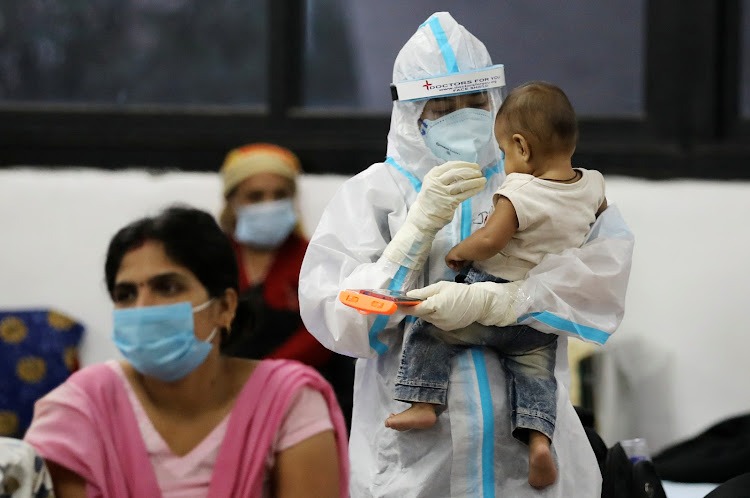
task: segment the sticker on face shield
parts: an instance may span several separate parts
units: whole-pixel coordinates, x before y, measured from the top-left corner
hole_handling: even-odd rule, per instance
[[[505,86],[504,65],[500,64],[483,69],[461,73],[403,82],[390,85],[393,99],[402,101],[451,96],[464,93],[470,93]]]

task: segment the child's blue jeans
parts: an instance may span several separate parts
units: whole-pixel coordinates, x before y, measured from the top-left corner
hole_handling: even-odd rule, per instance
[[[556,418],[557,385],[554,372],[556,358],[557,336],[540,332],[523,325],[502,327],[483,326],[479,334],[472,334],[471,340],[477,345],[491,348],[498,353],[505,372],[508,386],[508,397],[511,409],[511,428],[513,436],[524,442],[528,442],[528,429],[537,430],[552,439]],[[434,326],[420,318],[407,333],[395,386],[395,400],[407,402],[422,402],[440,405],[446,404],[452,357],[464,347],[446,343],[433,334]],[[468,284],[483,281],[508,282],[482,271],[471,268],[465,276],[459,275],[456,280]]]

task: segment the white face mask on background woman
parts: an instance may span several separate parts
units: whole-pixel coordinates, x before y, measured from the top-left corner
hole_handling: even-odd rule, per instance
[[[246,205],[236,209],[237,218],[234,236],[238,242],[264,248],[275,248],[284,242],[297,224],[297,217],[292,199],[281,199],[279,200]]]

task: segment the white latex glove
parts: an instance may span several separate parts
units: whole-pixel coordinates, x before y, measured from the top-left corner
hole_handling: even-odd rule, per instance
[[[508,282],[510,283],[480,282],[469,285],[455,282],[441,281],[423,288],[410,291],[407,296],[426,300],[421,303],[405,310],[408,314],[420,317],[433,324],[440,329],[448,331],[463,328],[475,322],[491,326],[506,326],[516,324],[517,318],[514,308],[522,281]]]
[[[478,164],[459,161],[449,161],[431,169],[424,177],[421,189],[415,201],[410,208],[403,226],[399,230],[385,249],[383,256],[397,264],[413,269],[420,269],[429,254],[435,234],[452,220],[456,208],[464,201],[482,190],[486,183]]]

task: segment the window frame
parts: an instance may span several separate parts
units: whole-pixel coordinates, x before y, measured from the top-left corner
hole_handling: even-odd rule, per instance
[[[268,3],[269,45],[267,75],[269,97],[267,107],[64,105],[0,102],[0,167],[31,165],[58,168],[77,166],[117,169],[132,167],[181,169],[187,171],[216,171],[228,150],[240,144],[261,141],[277,143],[298,152],[307,173],[352,175],[385,158],[390,116],[366,111],[334,109],[327,111],[306,109],[300,106],[305,0],[275,0]],[[643,115],[632,118],[581,117],[580,122],[580,141],[574,160],[578,164],[612,174],[655,179],[677,178],[749,179],[750,169],[741,166],[750,159],[750,122],[739,120],[739,72],[741,0],[649,0],[646,5],[646,29],[644,85],[645,109]]]

